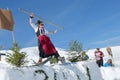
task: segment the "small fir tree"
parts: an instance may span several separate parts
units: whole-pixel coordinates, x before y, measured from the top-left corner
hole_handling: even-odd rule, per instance
[[[69,44],[69,48],[70,46],[69,50],[71,51],[75,51],[75,52],[70,54],[68,58],[68,60],[72,62],[76,62],[80,60],[81,56],[80,53],[82,50],[82,43],[79,42],[75,40],[76,41],[71,41]]]
[[[53,64],[58,63],[58,59],[54,56],[52,56],[52,58],[50,60],[50,64]]]
[[[21,67],[22,66],[26,63],[28,62],[24,59],[27,57],[26,53],[22,52],[20,52],[20,49],[17,43],[14,43],[14,47],[12,48],[11,49],[13,53],[9,53],[7,56],[6,61],[11,64],[17,67]]]
[[[82,43],[81,43],[76,40],[73,40],[75,41],[71,41],[69,44],[69,48],[70,46],[69,50],[71,51],[75,51],[79,53],[82,51]]]

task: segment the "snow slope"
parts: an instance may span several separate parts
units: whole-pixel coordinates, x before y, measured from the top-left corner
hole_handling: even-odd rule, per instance
[[[65,63],[64,65],[59,62],[58,64],[54,64],[54,65],[49,64],[49,62],[42,66],[36,67],[26,67],[18,68],[13,66],[9,64],[5,61],[5,56],[2,56],[2,61],[0,61],[0,80],[91,80],[120,80],[119,73],[120,75],[120,65],[119,58],[120,60],[119,52],[120,46],[114,46],[116,47],[112,47],[112,50],[114,59],[115,67],[104,67],[98,68],[98,67],[95,62],[94,55],[94,53],[95,49],[90,50],[86,53],[89,55],[90,59],[87,61],[78,62],[74,63],[71,63],[67,61],[66,65]],[[33,61],[31,60],[37,61],[39,57],[38,56],[38,51],[37,47],[30,47],[28,48],[24,48],[20,51],[25,52],[26,52],[28,56],[27,59],[29,62],[29,63],[25,65],[29,65],[33,64]],[[58,51],[61,56],[65,56],[66,59],[70,53],[63,49],[57,48]],[[105,62],[108,58],[109,60],[109,56],[108,53],[107,53],[105,48],[101,48],[101,51],[103,51],[105,55],[104,60]],[[1,50],[0,53],[12,52],[10,50]]]
[[[119,55],[120,51],[120,46],[113,46],[115,47],[111,47],[112,52],[113,56],[113,62],[115,66],[116,67],[101,67],[100,69],[102,76],[104,79],[105,80],[120,80],[120,53]],[[104,63],[110,58],[111,58],[108,53],[107,54],[106,48],[101,48],[100,50],[104,53],[105,57],[104,55]],[[94,53],[95,49],[91,49],[93,50],[90,50],[86,53],[89,55],[91,60],[94,61]]]

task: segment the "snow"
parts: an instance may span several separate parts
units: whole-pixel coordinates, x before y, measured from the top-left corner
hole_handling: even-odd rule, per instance
[[[2,61],[0,61],[0,80],[91,80],[120,80],[120,75],[119,77],[120,71],[120,63],[119,61],[120,57],[119,52],[120,46],[113,46],[115,47],[111,47],[113,54],[114,61],[115,67],[103,67],[99,68],[96,64],[94,56],[94,53],[95,49],[92,49],[87,52],[88,55],[90,59],[87,61],[83,61],[70,63],[68,60],[65,64],[61,64],[60,62],[57,64],[50,64],[49,62],[44,65],[37,67],[38,66],[30,67],[23,67],[19,68],[11,65],[6,62],[6,56],[2,56]],[[26,64],[28,66],[33,64],[33,61],[31,60],[37,61],[39,57],[38,56],[38,48],[36,47],[28,47],[30,48],[25,48],[21,49],[21,52],[26,52],[28,56],[27,59],[30,62]],[[63,49],[57,48],[56,48],[61,56],[63,56],[67,59],[69,52]],[[101,52],[102,50],[105,56],[104,58],[104,62],[106,62],[110,57],[107,52],[106,49],[107,48],[101,48]],[[5,52],[11,53],[11,51],[9,50],[1,50],[0,53],[7,53]],[[87,74],[90,73],[90,75]],[[44,72],[41,72],[42,71]]]

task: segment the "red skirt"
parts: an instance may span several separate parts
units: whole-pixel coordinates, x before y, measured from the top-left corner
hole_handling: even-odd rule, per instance
[[[57,52],[49,37],[45,35],[42,35],[38,37],[39,43],[40,41],[39,45],[40,44],[43,50],[46,55],[53,55]]]

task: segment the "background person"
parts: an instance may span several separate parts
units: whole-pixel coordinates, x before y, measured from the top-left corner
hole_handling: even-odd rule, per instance
[[[113,66],[112,59],[108,59],[106,63],[105,62],[104,67],[112,67]]]
[[[94,52],[95,56],[96,62],[98,66],[99,67],[103,66],[103,59],[104,55],[102,51],[100,51],[100,48],[96,48],[96,51]]]

